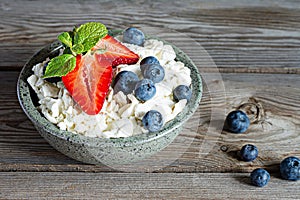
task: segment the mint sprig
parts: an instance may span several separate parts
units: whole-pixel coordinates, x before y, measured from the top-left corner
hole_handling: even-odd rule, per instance
[[[84,24],[77,28],[74,28],[73,32],[64,32],[59,35],[58,38],[66,47],[67,50],[61,55],[51,59],[42,78],[59,77],[67,75],[70,72],[76,67],[76,56],[79,54],[85,53],[89,51],[97,44],[99,40],[106,36],[108,32],[106,28],[103,24],[96,22],[89,22]]]
[[[80,26],[79,28],[75,29],[74,42],[74,44],[79,45],[81,44],[83,47],[82,51],[78,53],[86,52],[96,45],[99,40],[99,38],[103,38],[108,32],[106,28],[103,24],[94,22],[90,22]]]
[[[66,75],[75,68],[76,64],[76,57],[73,56],[75,55],[69,54],[63,54],[61,55],[50,60],[50,61],[47,67],[44,75],[43,78],[48,78],[58,76],[64,76]]]

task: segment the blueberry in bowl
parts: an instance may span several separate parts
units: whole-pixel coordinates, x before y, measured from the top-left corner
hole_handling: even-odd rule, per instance
[[[144,78],[152,80],[154,83],[158,83],[162,81],[163,80],[165,75],[164,68],[159,64],[147,64],[142,73]]]
[[[148,56],[144,58],[140,61],[140,68],[143,75],[144,73],[144,71],[148,66],[153,65],[155,64],[160,65],[160,63],[158,59],[156,57],[152,56]]]
[[[119,93],[117,92],[121,91],[126,95],[130,93],[134,90],[136,84],[139,80],[138,76],[134,73],[130,71],[123,71],[119,73],[118,73],[115,79],[113,84],[114,92],[115,93]]]
[[[186,99],[188,101],[190,100],[192,96],[192,92],[190,88],[188,86],[184,85],[180,85],[176,87],[173,91],[173,97],[176,102],[177,102],[182,99]]]
[[[136,47],[132,44],[127,46],[114,39],[123,34],[123,30],[111,30],[105,37],[90,50],[85,52],[84,48],[86,44],[69,44],[67,34],[62,35],[61,42],[54,42],[48,45],[35,54],[24,66],[19,76],[17,87],[18,98],[22,108],[38,131],[55,149],[72,158],[86,163],[97,164],[116,164],[128,163],[142,159],[160,151],[173,141],[180,131],[184,123],[191,117],[198,107],[202,93],[202,84],[200,75],[197,68],[188,56],[177,47],[161,40],[164,44],[172,46],[176,57],[173,63],[182,62],[191,75],[190,87],[192,94],[188,102],[185,98],[179,102],[174,101],[172,105],[186,101],[180,113],[174,114],[172,119],[166,122],[166,113],[158,110],[162,118],[157,115],[143,118],[149,110],[144,110],[143,103],[153,102],[154,107],[161,103],[159,93],[154,94],[149,100],[138,98],[139,82],[145,79],[140,70],[139,63],[124,66],[124,62],[134,62],[141,61],[146,58],[136,59],[135,54],[128,50],[129,46]],[[34,67],[39,69],[48,58],[52,59],[56,58],[64,52],[73,52],[63,57],[70,68],[68,73],[61,72],[61,82],[50,84],[46,83],[42,77],[43,73],[33,71]],[[157,91],[164,91],[164,84],[168,82],[167,76],[170,70],[163,64],[166,75],[160,83],[153,83]],[[150,36],[146,35],[141,48],[150,48],[149,40],[159,40]],[[172,90],[167,94],[168,102],[172,102]],[[117,55],[125,55],[125,57],[114,59]],[[86,67],[88,61],[91,68]],[[50,62],[47,66],[56,64]],[[129,110],[135,108],[140,110]],[[53,77],[48,74],[48,78]],[[66,47],[70,50],[65,51]],[[92,75],[87,76],[88,72]]]
[[[142,120],[142,122],[145,128],[149,130],[150,132],[154,132],[158,131],[162,128],[163,124],[163,118],[160,112],[155,110],[149,110],[144,116]]]
[[[136,98],[142,101],[145,101],[151,99],[156,93],[156,88],[153,81],[149,79],[142,79],[136,84],[135,89],[135,94]]]
[[[129,27],[131,28],[128,28],[124,31],[123,36],[123,41],[127,43],[134,44],[140,46],[142,46],[145,40],[145,36],[143,32],[140,30],[136,28],[132,27]]]

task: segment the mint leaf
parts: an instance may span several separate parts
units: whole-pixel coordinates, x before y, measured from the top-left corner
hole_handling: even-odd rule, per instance
[[[83,52],[84,52],[84,46],[81,44],[76,44],[71,48],[71,52],[72,51],[77,54],[79,54]]]
[[[89,50],[96,45],[98,41],[104,37],[108,32],[105,26],[105,25],[102,24],[97,22],[90,22],[85,24],[84,24],[74,30],[74,41],[73,45],[77,45],[80,44],[84,47],[82,52],[85,52]]]
[[[59,77],[67,75],[70,72],[75,68],[76,64],[76,57],[75,57],[71,54],[65,54],[61,55],[52,59],[51,60],[48,65],[46,69],[45,73],[42,78]]]
[[[72,47],[72,39],[69,33],[68,32],[65,32],[61,33],[58,37],[58,39],[64,44],[69,47]]]

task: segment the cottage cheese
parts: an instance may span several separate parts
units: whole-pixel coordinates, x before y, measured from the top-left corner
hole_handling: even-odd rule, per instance
[[[165,77],[163,81],[155,84],[156,88],[156,93],[153,98],[145,102],[139,102],[133,94],[125,95],[121,92],[114,94],[113,89],[109,88],[109,93],[99,114],[95,115],[88,115],[75,103],[62,82],[54,83],[50,83],[42,79],[44,64],[50,60],[48,59],[43,62],[38,64],[33,67],[33,74],[28,78],[28,82],[38,96],[40,106],[38,108],[50,122],[57,125],[61,130],[65,130],[91,137],[100,137],[107,138],[126,137],[143,133],[147,133],[147,130],[143,128],[141,120],[146,112],[153,109],[161,112],[165,123],[175,118],[177,114],[181,112],[187,103],[186,100],[181,100],[177,103],[173,102],[172,92],[175,87],[182,84],[187,85],[191,85],[190,70],[181,62],[175,61],[176,55],[173,49],[170,45],[164,45],[162,41],[152,40],[146,40],[143,47],[124,43],[128,48],[140,56],[140,60],[148,56],[153,56],[157,57],[165,71]],[[116,73],[125,70],[135,72],[142,79],[139,63],[132,65],[119,65],[116,69]]]

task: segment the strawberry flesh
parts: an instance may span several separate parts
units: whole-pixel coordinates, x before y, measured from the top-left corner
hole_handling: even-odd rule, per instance
[[[112,63],[112,67],[116,67],[117,65],[124,64],[134,64],[139,60],[139,56],[130,50],[125,46],[123,45],[113,37],[109,35],[107,35],[107,36],[100,40],[92,49],[92,51],[94,51],[98,49],[104,50],[104,53],[96,53],[95,52],[97,59],[99,55],[101,60],[102,58],[103,60],[103,56]]]
[[[74,100],[79,104],[82,110],[86,113],[90,115],[94,115],[99,113],[102,107],[106,97],[113,76],[111,63],[110,63],[103,58],[101,62],[93,56],[86,54],[85,56],[77,55],[76,61],[76,65],[75,69],[66,75],[62,77],[62,81]]]

